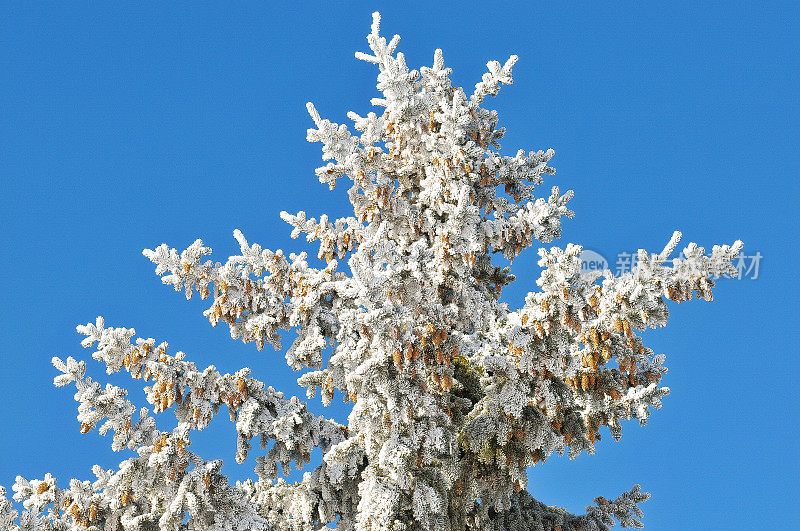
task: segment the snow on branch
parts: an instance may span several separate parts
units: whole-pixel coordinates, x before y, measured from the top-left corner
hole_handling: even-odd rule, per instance
[[[43,480],[18,479],[14,489],[25,510],[17,513],[0,488],[0,527],[14,529],[291,529],[316,531],[334,523],[341,530],[605,530],[617,521],[624,527],[642,527],[640,504],[649,497],[637,486],[611,501],[599,496],[582,516],[537,501],[526,491],[529,467],[543,464],[554,455],[592,453],[605,428],[619,440],[622,420],[636,419],[643,425],[670,390],[661,386],[666,357],[646,347],[639,332],[667,324],[667,301],[711,300],[715,277],[731,273],[742,242],[705,249],[691,243],[668,265],[682,235],[674,233],[660,253],[639,252],[637,266],[624,275],[583,272],[579,244],[539,250],[541,276],[520,309],[500,301],[502,290],[516,280],[510,266],[494,262],[497,254],[511,261],[531,246],[559,239],[573,192],[551,185],[553,149],[519,150],[511,157],[498,152],[505,133],[496,111],[481,106],[512,80],[516,54],[503,63],[491,61],[471,96],[453,84],[441,50],[434,51],[432,65],[409,69],[396,36],[388,40],[380,35],[380,16],[375,12],[367,42],[370,50],[355,57],[377,66],[377,112],[347,114],[354,128],[323,118],[313,104],[306,105],[313,124],[306,140],[321,143],[323,166],[316,169],[316,179],[333,189],[341,177],[348,177],[353,216],[335,219],[280,212],[293,237],[319,243],[318,256],[325,268],[310,267],[306,253],[288,254],[249,243],[238,229],[234,233],[240,252],[216,263],[200,239],[181,251],[164,244],[143,251],[164,284],[211,302],[204,314],[213,326],[225,322],[233,339],[281,348],[279,331],[297,329],[297,338],[286,352],[286,361],[294,370],[309,369],[297,378],[311,399],[319,389],[323,405],[329,405],[337,393],[352,406],[346,426],[310,413],[298,397],[289,398],[252,376],[250,368],[223,375],[212,365],[200,371],[183,353],[168,354],[168,344],[135,337],[133,329],[107,327],[102,319],[77,328],[109,374],[123,369],[147,383],[144,390],[155,414],[173,408],[178,426],[171,432],[159,432],[147,409],[137,412],[122,389],[85,378],[85,362],[55,359],[57,385],[75,384],[81,430],[114,431],[112,449],[138,452],[115,472],[95,467],[96,483],[74,481],[63,492],[49,475]],[[255,436],[267,450],[256,458],[256,479],[229,486],[218,461],[204,461],[187,450],[191,430],[205,428],[223,404],[237,427],[237,462],[245,459]],[[319,446],[323,461],[290,486],[281,476],[292,466],[302,467]],[[350,272],[336,270],[345,259]]]
[[[136,379],[153,380],[153,384],[145,388],[148,402],[154,405],[154,412],[162,412],[176,405],[175,413],[179,427],[190,429],[205,429],[220,405],[227,404],[231,420],[235,421],[238,436],[236,460],[241,463],[245,460],[253,437],[260,437],[262,448],[271,440],[276,441],[259,467],[265,477],[276,478],[278,465],[286,468],[292,460],[300,466],[309,460],[311,450],[317,446],[327,447],[343,440],[347,428],[339,424],[311,414],[295,396],[287,400],[282,393],[251,377],[249,368],[244,368],[234,374],[220,374],[213,365],[201,371],[180,352],[172,356],[167,353],[166,342],[156,346],[153,339],[131,341],[134,329],[106,327],[103,319],[99,316],[96,323],[79,326],[78,331],[88,337],[81,344],[87,348],[96,344],[97,351],[92,354],[93,358],[106,363],[108,373],[117,372],[123,367]],[[85,425],[91,427],[95,417],[87,417]],[[85,370],[83,362],[74,370]]]
[[[222,461],[207,462],[186,448],[190,445],[188,426],[179,424],[171,433],[156,429],[154,420],[146,408],[141,408],[138,422],[131,422],[135,407],[125,398],[127,391],[107,383],[104,389],[96,382],[85,376],[86,364],[69,357],[64,361],[54,356],[53,364],[62,374],[55,378],[54,385],[61,386],[73,383],[76,387],[81,433],[87,433],[106,418],[98,430],[102,435],[111,428],[115,431],[112,447],[116,452],[125,448],[136,450],[138,455],[121,462],[117,472],[95,465],[92,469],[97,478],[95,482],[70,480],[68,489],[59,489],[55,478],[48,473],[43,480],[28,480],[20,476],[16,477],[14,500],[22,503],[25,511],[19,516],[21,527],[9,525],[17,516],[5,498],[5,490],[0,488],[0,521],[5,529],[55,529],[88,527],[94,529],[143,529],[156,523],[161,528],[177,528],[187,515],[195,521],[198,529],[272,529],[271,525],[256,513],[243,495],[228,485],[227,478],[220,473]],[[238,514],[237,523],[220,525],[219,509]],[[118,340],[128,331],[124,330],[114,338]]]

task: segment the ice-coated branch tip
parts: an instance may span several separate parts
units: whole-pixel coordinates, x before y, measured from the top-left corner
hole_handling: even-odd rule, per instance
[[[396,48],[399,43],[401,39],[400,35],[395,34],[387,46],[387,54],[392,54]]]
[[[672,253],[679,242],[682,236],[681,232],[676,230],[672,235],[669,241],[659,255],[660,260],[666,260],[668,256]]]
[[[248,245],[247,241],[240,229],[236,228],[233,232],[233,236],[242,247],[247,247]]]
[[[371,34],[377,36],[379,35],[381,18],[380,12],[376,11],[372,13],[372,17]]]
[[[313,103],[307,101],[306,107],[309,114],[316,125],[317,125],[321,122],[321,118]]]
[[[443,53],[441,49],[437,48],[434,53],[434,59],[433,68],[436,70],[441,70],[444,66]]]
[[[354,55],[356,59],[361,60],[375,64],[379,63],[379,60],[375,56],[364,53],[365,52],[356,51]]]

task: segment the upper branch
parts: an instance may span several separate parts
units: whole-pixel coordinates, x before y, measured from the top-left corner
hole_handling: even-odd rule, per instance
[[[287,361],[296,370],[302,366],[317,367],[322,363],[321,352],[326,342],[335,336],[338,325],[338,308],[352,306],[352,295],[347,288],[346,274],[336,273],[337,261],[332,258],[326,268],[320,270],[308,266],[305,253],[291,254],[286,258],[281,250],[275,252],[262,248],[257,244],[249,245],[240,231],[236,230],[234,235],[240,244],[242,255],[230,257],[225,265],[208,261],[201,263],[201,259],[212,252],[198,240],[181,253],[163,244],[153,250],[146,249],[142,253],[157,265],[156,274],[171,273],[162,278],[162,283],[174,285],[176,291],[184,289],[188,299],[196,289],[205,300],[213,291],[213,303],[204,313],[214,327],[221,319],[228,324],[233,338],[241,338],[243,342],[255,341],[260,350],[266,340],[278,350],[281,345],[278,329],[300,328],[300,336],[287,356]],[[345,231],[341,238],[348,238],[349,232]],[[348,244],[357,238],[357,230]]]

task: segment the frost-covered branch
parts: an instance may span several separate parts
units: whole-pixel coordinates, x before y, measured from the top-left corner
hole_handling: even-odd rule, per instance
[[[637,505],[647,500],[650,495],[640,491],[641,487],[637,484],[629,491],[610,501],[601,496],[595,499],[596,505],[586,506],[587,513],[583,515],[574,515],[561,508],[547,505],[533,498],[525,491],[516,494],[507,509],[498,511],[492,508],[479,511],[470,519],[467,529],[471,530],[504,531],[515,529],[522,529],[534,531],[607,531],[616,524],[615,519],[619,521],[622,527],[643,527],[642,522],[636,518],[642,518],[642,512]]]
[[[201,371],[180,352],[174,356],[168,355],[166,342],[155,347],[155,340],[139,338],[132,342],[135,331],[131,329],[106,327],[103,319],[99,316],[96,323],[79,326],[78,331],[87,336],[81,344],[85,347],[97,346],[92,357],[105,363],[109,374],[124,367],[134,378],[153,379],[153,384],[144,388],[149,402],[154,405],[156,413],[176,406],[175,414],[180,428],[190,429],[204,429],[221,405],[226,404],[232,421],[236,420],[236,428],[238,436],[236,458],[238,462],[244,461],[251,446],[249,442],[253,437],[259,437],[263,448],[272,440],[276,441],[264,457],[259,457],[257,471],[260,477],[277,477],[277,465],[286,468],[292,460],[300,466],[308,461],[313,448],[320,445],[324,447],[342,441],[346,432],[346,427],[308,412],[305,405],[295,397],[287,400],[281,393],[250,376],[250,368],[244,368],[234,374],[220,374],[213,365]]]
[[[94,482],[71,479],[67,489],[58,488],[56,479],[48,473],[43,480],[29,480],[17,475],[13,500],[22,503],[25,511],[19,515],[20,526],[10,525],[18,516],[5,498],[5,489],[0,489],[0,521],[5,529],[45,530],[86,528],[119,530],[126,529],[145,530],[156,524],[163,529],[224,529],[228,530],[273,529],[270,523],[256,513],[243,495],[228,485],[227,478],[220,473],[222,461],[207,462],[186,448],[190,445],[187,426],[179,425],[171,433],[159,431],[145,407],[141,409],[137,423],[131,422],[135,407],[125,397],[127,391],[109,384],[102,388],[100,384],[85,376],[86,364],[69,357],[65,362],[56,357],[52,363],[62,374],[53,380],[56,386],[72,383],[76,386],[81,433],[87,433],[106,418],[99,430],[101,435],[110,429],[115,429],[113,448],[116,452],[126,447],[136,451],[138,455],[121,462],[118,471],[106,470],[96,464],[92,469],[97,478]],[[192,523],[189,528],[183,523],[188,515]]]

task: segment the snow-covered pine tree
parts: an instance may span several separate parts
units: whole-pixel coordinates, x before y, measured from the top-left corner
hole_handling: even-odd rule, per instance
[[[85,361],[54,359],[57,386],[75,384],[81,432],[113,430],[113,450],[137,450],[114,471],[95,466],[96,482],[72,480],[62,489],[49,474],[42,480],[17,479],[13,498],[25,506],[20,515],[0,491],[0,526],[4,529],[320,529],[333,522],[341,530],[592,530],[620,524],[641,527],[639,503],[648,498],[638,485],[611,501],[599,496],[580,517],[536,500],[526,491],[526,469],[554,454],[592,452],[604,425],[619,439],[622,420],[634,418],[643,423],[669,389],[660,386],[664,359],[642,344],[638,331],[667,324],[666,300],[712,299],[713,276],[729,273],[742,244],[715,246],[710,253],[691,243],[680,258],[666,264],[681,235],[676,232],[658,255],[639,250],[637,266],[622,276],[582,272],[579,245],[540,249],[538,289],[515,311],[498,300],[501,289],[515,279],[508,268],[491,264],[495,252],[512,260],[535,241],[547,243],[558,237],[571,192],[537,196],[553,150],[499,156],[498,115],[481,105],[512,79],[513,56],[504,64],[492,60],[471,96],[452,84],[440,50],[436,50],[432,66],[410,71],[397,47],[400,37],[380,38],[377,12],[367,39],[371,52],[355,55],[378,66],[379,113],[348,114],[360,136],[321,117],[311,103],[307,106],[314,123],[307,140],[322,143],[324,165],[315,174],[332,190],[341,178],[349,178],[354,216],[333,221],[283,213],[294,238],[304,233],[328,265],[320,270],[310,266],[305,253],[286,255],[249,244],[239,230],[234,232],[242,251],[222,265],[203,259],[212,252],[199,239],[182,253],[163,245],[145,252],[166,284],[213,301],[205,313],[212,325],[228,324],[232,338],[280,349],[279,330],[297,329],[298,336],[285,355],[292,369],[311,369],[298,379],[312,398],[318,389],[326,405],[338,390],[353,403],[347,426],[310,413],[303,402],[266,386],[247,369],[222,375],[212,366],[201,371],[183,352],[169,353],[166,343],[134,337],[134,329],[107,327],[103,319],[77,328],[109,373],[125,370],[147,383],[145,393],[154,413],[174,410],[178,426],[170,432],[160,432],[146,407],[137,413],[121,387],[100,384],[85,376]],[[209,461],[189,450],[191,430],[203,429],[224,404],[238,432],[237,460],[244,460],[256,436],[265,450],[257,458],[256,479],[233,485],[220,473],[221,461]],[[294,485],[281,478],[284,466],[308,464],[313,448],[322,447],[323,461]],[[351,274],[339,270],[346,259]]]

